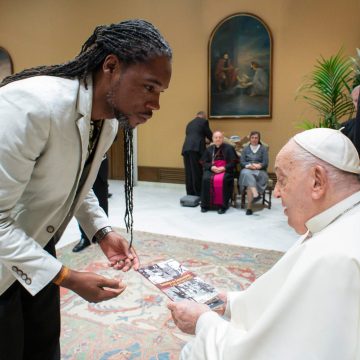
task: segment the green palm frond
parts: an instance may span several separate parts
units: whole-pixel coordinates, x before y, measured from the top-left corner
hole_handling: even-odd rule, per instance
[[[337,54],[327,59],[321,56],[317,61],[312,73],[308,75],[304,82],[300,87],[296,98],[300,97],[304,100],[319,113],[320,118],[317,126],[324,127],[339,128],[339,122],[343,117],[350,116],[354,109],[350,96],[351,89],[349,85],[353,77],[353,69],[351,59],[345,58],[340,50]],[[304,126],[308,126],[308,121],[306,121]]]

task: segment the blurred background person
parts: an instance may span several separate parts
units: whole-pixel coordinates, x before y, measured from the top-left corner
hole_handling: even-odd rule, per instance
[[[204,111],[199,111],[194,119],[189,122],[186,128],[186,135],[182,150],[182,154],[184,162],[186,183],[186,189],[187,195],[191,195],[200,196],[201,192],[202,166],[200,163],[200,159],[206,148],[206,138],[211,142],[212,136],[212,132],[210,129],[208,120]]]
[[[229,202],[233,191],[234,175],[235,168],[238,161],[238,157],[233,146],[228,144],[224,143],[224,134],[220,131],[215,131],[213,134],[213,145],[210,145],[206,150],[201,160],[202,162],[204,171],[202,180],[201,201],[201,211],[205,212],[211,209],[217,208],[219,214],[224,214],[228,208]]]
[[[242,151],[240,161],[241,168],[239,180],[239,190],[241,194],[246,186],[247,202],[247,208],[246,215],[253,215],[252,207],[252,203],[259,201],[266,188],[268,179],[267,169],[268,165],[268,152],[266,147],[260,143],[260,132],[256,131],[252,131],[250,134],[250,143]]]
[[[360,85],[358,85],[352,90],[351,95],[355,109],[356,115],[356,117],[345,122],[341,124],[344,128],[341,130],[343,133],[345,135],[352,141],[356,148],[359,154],[360,154],[360,116],[359,103]]]

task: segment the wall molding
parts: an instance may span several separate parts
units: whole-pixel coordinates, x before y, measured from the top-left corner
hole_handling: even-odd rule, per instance
[[[185,184],[185,175],[184,168],[176,168],[160,167],[156,167],[138,166],[138,180],[140,181],[161,182],[166,183],[170,183]]]
[[[185,173],[184,168],[176,168],[160,167],[156,167],[138,166],[138,181],[160,182],[165,183],[170,183],[185,184]],[[269,173],[269,177],[274,180],[274,187],[276,183],[276,177],[275,173]]]

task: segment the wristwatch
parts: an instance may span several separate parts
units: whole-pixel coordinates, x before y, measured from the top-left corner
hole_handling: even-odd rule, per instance
[[[107,226],[97,231],[94,236],[97,242],[99,243],[108,233],[113,231],[113,230],[111,226]]]

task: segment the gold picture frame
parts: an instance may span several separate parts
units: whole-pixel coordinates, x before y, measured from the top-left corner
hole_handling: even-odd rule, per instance
[[[222,20],[215,28],[210,36],[208,50],[208,110],[209,118],[271,118],[272,102],[272,56],[273,40],[269,29],[263,20],[253,14],[245,13],[237,13]]]

